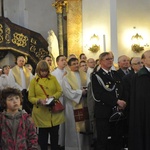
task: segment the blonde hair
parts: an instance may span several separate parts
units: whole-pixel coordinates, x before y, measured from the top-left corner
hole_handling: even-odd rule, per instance
[[[48,64],[45,60],[40,60],[42,61],[38,61],[40,62],[38,63],[36,68],[36,72],[38,76],[41,76],[40,73],[41,70],[48,71],[49,74],[50,72],[50,68]]]

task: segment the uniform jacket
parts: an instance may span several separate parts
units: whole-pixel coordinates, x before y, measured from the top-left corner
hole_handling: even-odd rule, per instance
[[[8,115],[4,112],[0,114],[0,150],[38,150],[38,140],[36,132],[35,126],[31,120],[31,118],[28,114],[23,112],[24,111],[20,111],[16,116]],[[14,126],[14,121],[18,121],[18,125],[16,126]],[[16,131],[15,133],[13,132]],[[15,138],[14,136],[15,134]]]
[[[43,91],[40,85],[42,85],[47,95],[49,95],[49,97],[53,96],[54,97],[57,99],[62,95],[62,90],[57,80],[54,76],[50,75],[46,78],[40,78],[37,74],[36,77],[31,80],[29,88],[29,93],[28,97],[30,102],[34,105],[33,108],[32,113],[32,117],[37,127],[43,128],[55,126],[60,124],[64,122],[64,112],[57,113],[53,113],[51,112],[49,107],[47,106],[37,105],[37,101],[40,99],[46,99],[46,96]]]
[[[95,113],[94,113],[96,118],[108,118],[110,117],[112,112],[112,108],[117,105],[117,101],[120,97],[121,99],[123,89],[121,84],[121,80],[117,72],[115,71],[111,71],[112,77],[110,77],[102,68],[97,72],[92,74],[92,79],[91,77],[92,82],[92,86],[93,92],[95,99],[100,100],[100,102],[96,102],[95,100]],[[99,83],[95,75],[96,74],[101,77],[105,85],[105,87],[109,88],[113,88],[115,85],[115,89],[114,90],[110,92],[104,89],[105,88],[101,85]]]

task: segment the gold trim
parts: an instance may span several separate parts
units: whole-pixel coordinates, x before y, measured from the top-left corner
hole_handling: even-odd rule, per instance
[[[27,53],[23,52],[20,50],[10,47],[0,47],[0,50],[11,50],[22,54],[31,58],[31,59],[34,63],[38,63],[37,62],[32,56]]]
[[[12,50],[23,54],[27,56],[31,56],[27,53],[23,52],[20,50],[10,47],[0,47],[0,50]]]

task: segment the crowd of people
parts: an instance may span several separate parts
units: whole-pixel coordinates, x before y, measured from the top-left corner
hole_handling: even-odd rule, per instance
[[[150,87],[150,50],[146,50],[140,57],[134,57],[130,58],[125,55],[118,57],[118,68],[114,68],[114,56],[112,52],[104,52],[100,54],[98,59],[89,58],[83,53],[77,58],[75,54],[70,54],[67,59],[63,54],[56,57],[56,68],[52,67],[52,59],[49,55],[44,57],[43,60],[39,61],[34,71],[31,64],[27,64],[25,57],[20,55],[16,59],[16,64],[13,68],[6,64],[2,68],[2,72],[0,76],[0,89],[1,93],[0,102],[1,111],[0,118],[0,149],[5,150],[11,148],[15,150],[38,150],[40,146],[40,150],[48,150],[48,145],[50,144],[51,150],[122,150],[126,149],[133,150],[150,150],[150,146],[149,142],[150,138],[150,113],[149,109]],[[52,109],[58,99],[64,105],[65,109],[56,113],[52,111]],[[115,109],[116,110],[125,116],[124,118],[113,121],[109,121]],[[32,107],[29,112],[26,105],[31,102]],[[50,104],[47,102],[52,99]]]

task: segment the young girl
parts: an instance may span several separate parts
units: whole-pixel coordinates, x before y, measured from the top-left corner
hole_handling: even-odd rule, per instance
[[[38,150],[38,140],[35,127],[33,122],[32,122],[31,118],[24,110],[20,110],[20,106],[22,101],[22,96],[21,92],[17,89],[11,88],[7,88],[2,91],[2,105],[5,109],[5,111],[0,114],[0,150]]]

